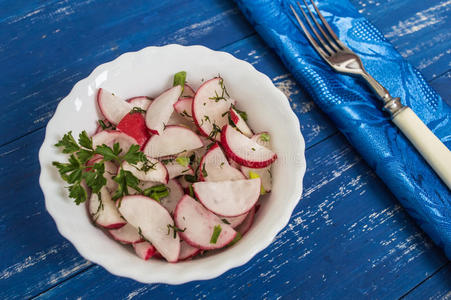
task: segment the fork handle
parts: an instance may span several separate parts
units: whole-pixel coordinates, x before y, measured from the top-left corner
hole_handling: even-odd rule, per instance
[[[451,152],[432,132],[409,107],[404,107],[394,115],[392,120],[403,133],[411,142],[429,164],[449,188],[451,190]]]

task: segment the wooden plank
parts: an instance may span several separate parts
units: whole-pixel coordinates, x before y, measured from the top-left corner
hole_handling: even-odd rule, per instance
[[[451,58],[451,19],[451,0],[445,0],[412,1],[406,0],[395,1],[389,0],[351,0],[358,10],[374,24],[405,58],[425,76],[426,80],[430,80],[449,70]]]
[[[147,285],[112,275],[99,266],[92,267],[75,278],[66,281],[40,296],[40,298],[104,298],[113,292],[116,298],[130,298],[135,297],[164,299],[168,298],[193,299],[213,297],[218,298],[271,298],[285,297],[290,298],[396,298],[403,295],[447,262],[442,253],[425,237],[383,184],[353,150],[341,135],[337,134],[308,150],[307,155],[308,170],[305,179],[304,197],[296,208],[289,224],[277,237],[273,243],[244,266],[230,271],[216,279],[176,286],[160,284]]]
[[[6,246],[5,253],[11,252],[0,266],[0,277],[7,281],[10,288],[0,292],[0,297],[12,292],[23,284],[24,296],[31,296],[58,283],[68,277],[91,265],[78,256],[72,246],[59,236],[53,222],[45,211],[42,196],[35,200],[36,196],[41,194],[36,180],[31,187],[28,182],[39,175],[39,166],[37,160],[37,151],[43,139],[44,128],[39,130],[16,141],[0,148],[0,166],[0,180],[1,186],[11,186],[15,188],[4,195],[0,195],[0,199],[7,199],[20,197],[20,201],[13,202],[5,200],[8,204],[0,209],[0,216],[7,219],[12,217],[12,222],[28,219],[30,220],[22,223],[19,234],[23,237],[18,245],[28,245],[23,251],[15,251],[8,247],[9,242],[0,243],[0,252]],[[272,52],[265,46],[261,39],[254,35],[231,45],[223,49],[249,62],[272,78],[277,86],[289,97],[293,108],[300,120],[307,146],[314,145],[337,131],[294,81]],[[32,244],[27,241],[28,233],[34,232],[34,227],[49,233],[46,242],[36,239]],[[5,232],[0,231],[2,237],[6,241],[16,238],[17,231],[8,231],[9,227],[5,227]],[[24,178],[20,172],[26,168],[31,175]],[[38,272],[39,268],[45,268],[47,273]],[[33,209],[27,206],[30,201],[34,203]],[[64,255],[73,258],[67,261],[63,259]]]
[[[2,99],[0,127],[0,145],[44,126],[52,115],[58,102],[69,93],[75,83],[89,74],[97,65],[112,60],[122,53],[130,51],[135,51],[150,45],[161,45],[173,43],[184,44],[202,44],[213,49],[217,49],[249,35],[254,31],[241,14],[233,2],[222,0],[204,1],[200,0],[190,1],[111,1],[103,0],[95,1],[85,0],[83,1],[52,1],[31,5],[25,5],[25,9],[13,5],[15,12],[8,8],[9,17],[3,16],[0,21],[0,54],[0,65],[3,70],[0,74],[0,87],[2,91]],[[8,7],[12,1],[4,1],[2,6]]]
[[[26,137],[1,148],[0,153],[0,184],[3,188],[0,198],[1,203],[0,210],[0,252],[2,256],[0,263],[0,280],[2,288],[0,290],[0,299],[30,297],[89,266],[91,263],[80,257],[74,247],[59,234],[53,220],[46,211],[43,197],[38,182],[40,170],[38,162],[38,148],[44,137],[44,130],[40,130]]]
[[[429,278],[424,282],[404,297],[403,299],[409,300],[410,299],[414,300],[421,299],[451,299],[451,264],[449,263],[438,272]]]

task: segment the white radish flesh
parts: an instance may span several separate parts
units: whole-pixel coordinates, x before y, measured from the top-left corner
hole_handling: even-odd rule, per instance
[[[141,242],[133,244],[133,247],[137,256],[144,260],[148,260],[157,253],[157,252],[154,246],[148,242],[144,241],[145,242]]]
[[[130,224],[127,224],[122,227],[118,229],[110,230],[109,231],[110,235],[116,240],[124,244],[131,244],[138,243],[143,241],[142,238],[139,234],[138,230]]]
[[[218,129],[220,130],[224,125],[228,123],[228,118],[227,113],[232,105],[236,102],[229,97],[225,91],[222,78],[217,77],[207,81],[197,91],[192,104],[192,113],[193,119],[200,132],[205,136],[210,136],[218,141],[220,140],[220,135]]]
[[[201,249],[194,247],[190,245],[184,241],[181,241],[181,246],[179,258],[179,261],[181,261],[189,259],[195,256],[199,253],[200,253]]]
[[[229,225],[234,228],[235,228],[241,224],[246,218],[249,213],[245,213],[245,214],[239,216],[233,217],[228,217],[218,216],[223,222]],[[226,222],[223,221],[225,220]]]
[[[174,214],[173,213],[177,204],[184,194],[184,192],[181,186],[175,179],[171,179],[166,186],[169,188],[169,196],[165,197],[160,200],[162,205],[168,210],[170,214]]]
[[[245,136],[229,125],[225,125],[222,130],[221,135],[221,143],[227,156],[229,157],[239,164],[247,167],[256,168],[262,168],[268,166],[277,159],[277,155],[272,151],[267,148],[262,146],[253,140]]]
[[[118,124],[121,119],[128,113],[132,110],[133,106],[131,104],[116,96],[110,92],[103,89],[99,88],[97,96],[97,102],[100,110],[104,116],[109,122],[114,124]]]
[[[242,236],[244,236],[248,231],[252,225],[254,220],[256,211],[256,207],[253,207],[249,213],[248,213],[246,218],[245,219],[236,229],[241,235]]]
[[[200,163],[199,174],[199,179],[202,181],[221,181],[236,180],[245,179],[245,176],[238,170],[230,166],[225,155],[224,154],[218,144],[214,144],[208,151],[204,156]]]
[[[169,179],[172,179],[179,176],[184,175],[194,175],[194,172],[191,166],[184,166],[176,161],[175,158],[172,160],[164,163],[169,175]]]
[[[149,140],[144,148],[143,152],[148,156],[156,158],[176,154],[181,152],[199,148],[203,146],[202,140],[199,137],[199,136],[192,131],[182,126],[170,125],[159,135],[153,135]]]
[[[240,114],[232,107],[231,107],[229,112],[230,116],[230,120],[234,123],[237,129],[246,136],[248,137],[252,137],[253,135],[252,131],[248,126],[246,122]]]
[[[154,134],[162,134],[165,127],[174,110],[173,104],[177,101],[182,91],[182,87],[179,85],[173,87],[166,91],[155,99],[152,102],[147,110],[146,117],[146,124],[150,131]]]
[[[123,169],[132,173],[136,177],[140,180],[145,181],[160,182],[166,184],[169,178],[167,169],[161,162],[156,159],[152,158],[148,158],[148,163],[139,162],[135,165],[130,165],[128,162],[124,161],[122,165]]]
[[[262,168],[249,168],[241,165],[241,169],[242,173],[247,177],[245,178],[251,178],[251,172],[255,173],[256,174],[260,177],[262,186],[263,189],[262,194],[264,194],[263,191],[266,192],[270,192],[272,188],[272,183],[271,166],[269,166]]]
[[[175,239],[171,231],[168,235],[168,228],[175,225],[169,213],[163,206],[153,199],[140,195],[124,196],[119,204],[119,211],[122,215],[129,223],[140,231],[144,238],[150,241],[152,244],[165,259],[170,262],[176,262],[178,258],[180,250],[180,242],[178,234],[176,232]]]
[[[177,113],[188,120],[192,121],[192,104],[193,98],[181,98],[174,104],[174,108]]]
[[[246,213],[254,206],[258,199],[260,194],[260,189],[261,181],[259,177],[255,179],[249,179],[232,181],[210,182],[197,182],[193,184],[194,193],[202,204],[209,210],[216,214],[227,217],[235,217]]]
[[[183,240],[192,246],[198,248],[205,250],[218,249],[223,247],[230,243],[235,238],[236,232],[232,227],[222,222],[221,219],[206,209],[198,202],[186,194],[179,202],[174,213],[174,219],[177,227],[185,231],[179,233]],[[216,242],[212,242],[212,238],[215,228],[221,228],[218,236]]]
[[[192,98],[195,94],[195,93],[194,89],[190,86],[186,84],[185,83],[184,87],[181,97],[182,98],[186,97],[190,97]]]
[[[111,196],[106,187],[102,187],[100,191],[101,200],[96,193],[91,194],[88,210],[94,222],[99,225],[105,228],[110,229],[116,229],[120,228],[126,224],[126,223],[119,213],[115,203],[111,198]]]
[[[133,106],[131,107],[137,107],[141,109],[146,111],[150,105],[152,101],[152,99],[148,97],[144,96],[137,96],[139,97],[134,97],[126,100]]]

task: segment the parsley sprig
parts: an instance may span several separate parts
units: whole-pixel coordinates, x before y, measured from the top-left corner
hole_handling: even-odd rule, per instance
[[[55,146],[61,148],[62,152],[66,154],[70,154],[68,161],[64,163],[55,161],[52,163],[58,170],[62,179],[68,183],[69,197],[74,199],[74,202],[78,205],[86,201],[88,193],[82,183],[84,179],[87,187],[91,188],[92,192],[100,195],[101,188],[106,185],[105,168],[104,162],[111,161],[120,165],[125,161],[132,165],[136,165],[139,161],[145,163],[148,161],[146,156],[139,149],[139,145],[132,145],[124,155],[119,143],[115,143],[112,148],[104,144],[97,146],[94,150],[92,140],[84,130],[80,133],[77,142],[69,130]],[[112,197],[115,200],[127,194],[129,186],[140,192],[138,185],[140,181],[130,172],[122,169],[122,166],[117,175],[112,178],[118,183],[118,188]],[[103,159],[97,160],[93,165],[90,161],[96,154],[101,155]]]

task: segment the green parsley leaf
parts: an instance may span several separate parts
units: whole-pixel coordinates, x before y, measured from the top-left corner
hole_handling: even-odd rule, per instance
[[[114,153],[113,149],[112,149],[108,146],[104,144],[96,147],[95,152],[97,154],[102,155],[104,160],[107,161],[119,161],[119,159],[118,155]]]
[[[72,135],[72,133],[70,130],[69,132],[65,134],[61,140],[57,143],[54,145],[57,147],[63,147],[62,152],[65,153],[73,153],[79,150],[80,148],[75,140]]]
[[[86,190],[82,187],[80,183],[77,183],[68,187],[69,191],[69,197],[75,199],[75,203],[78,205],[81,203],[85,202],[87,198],[87,194]]]
[[[136,164],[139,162],[145,162],[148,160],[147,159],[144,153],[140,151],[140,146],[136,144],[133,144],[129,149],[125,155],[123,156],[123,160],[124,160],[130,164]]]
[[[208,174],[206,170],[205,169],[205,162],[202,166],[202,174],[204,178],[208,176]]]
[[[78,143],[79,141],[80,146],[81,146],[88,149],[93,150],[92,142],[92,138],[89,137],[86,131],[82,131],[79,136]]]
[[[221,219],[223,223],[227,224],[228,225],[232,224],[226,219],[224,218],[222,219]]]
[[[94,154],[94,151],[91,150],[81,149],[76,154],[81,164],[86,164],[86,162],[92,158]]]
[[[217,241],[220,234],[222,230],[221,226],[219,224],[215,226],[214,229],[213,233],[210,240],[210,244],[216,244]]]
[[[146,110],[143,109],[139,107],[133,107],[131,111],[130,110],[129,114],[140,113],[146,113]]]
[[[173,237],[175,240],[176,236],[176,233],[179,232],[184,232],[186,230],[186,226],[183,230],[175,226],[176,225],[167,224],[168,231],[167,234],[168,236],[170,233],[171,228],[173,231]]]
[[[188,175],[183,175],[185,176],[185,180],[191,183],[193,183],[197,182],[197,180],[196,176],[187,174]]]

